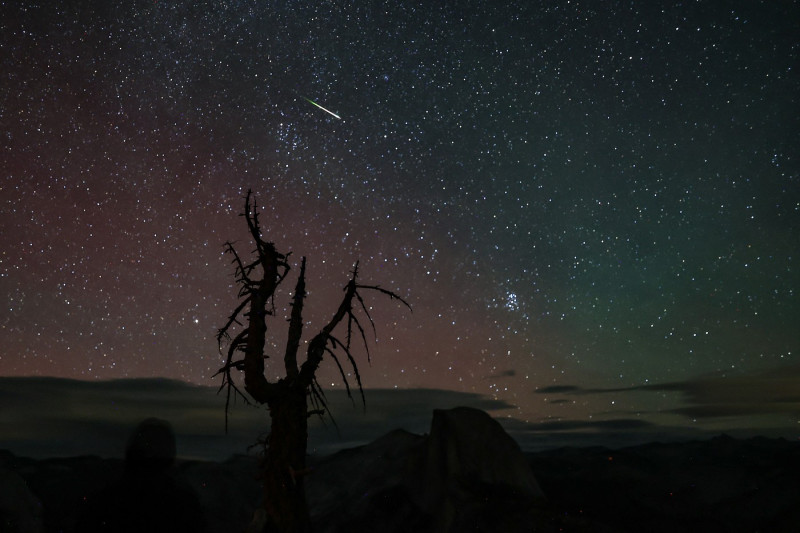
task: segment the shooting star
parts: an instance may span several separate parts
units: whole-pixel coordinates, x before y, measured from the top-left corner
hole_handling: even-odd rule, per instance
[[[337,119],[342,120],[340,116],[336,114],[315,102],[305,97],[303,97],[303,99],[322,110],[331,115]]]

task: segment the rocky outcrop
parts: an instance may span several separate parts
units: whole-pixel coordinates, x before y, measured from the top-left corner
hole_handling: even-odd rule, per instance
[[[437,505],[437,496],[447,492],[456,485],[466,488],[482,485],[501,487],[524,498],[535,499],[544,497],[525,456],[514,439],[509,436],[498,422],[482,410],[464,407],[434,411],[430,435],[427,440],[424,470],[425,485],[433,507]]]
[[[29,489],[23,478],[15,472],[10,470],[4,465],[0,463],[0,531],[7,533],[37,533],[43,531],[43,510],[40,502]]]
[[[307,496],[313,513],[320,516],[333,515],[341,511],[342,507],[351,506],[354,514],[362,514],[374,496],[404,485],[409,472],[411,458],[420,454],[425,438],[402,430],[394,430],[373,442],[361,447],[341,451],[316,463],[312,463],[312,473],[308,476],[306,484]]]
[[[410,486],[414,487],[414,499],[425,512],[435,517],[435,530],[442,532],[472,530],[530,531],[534,520],[532,510],[545,499],[526,458],[515,441],[505,432],[498,422],[483,411],[465,407],[434,411],[430,434],[427,439],[424,454],[418,467],[419,477]]]
[[[532,531],[537,521],[537,507],[544,497],[525,457],[517,444],[496,421],[483,411],[465,407],[434,412],[430,435],[418,436],[402,431],[394,431],[366,446],[341,452],[318,464],[308,479],[308,496],[316,527],[322,531],[411,531],[445,533],[460,531]]]
[[[398,533],[409,531],[426,531],[431,519],[412,499],[412,492],[407,481],[419,475],[416,459],[422,455],[426,438],[401,430],[395,430],[365,446],[341,451],[316,463],[312,463],[312,472],[307,479],[306,490],[315,530],[321,533],[375,531]]]

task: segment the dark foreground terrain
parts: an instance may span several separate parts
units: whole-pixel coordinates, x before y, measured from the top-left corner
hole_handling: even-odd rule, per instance
[[[731,532],[800,532],[800,443],[761,438],[737,440],[723,435],[710,440],[675,444],[651,444],[616,450],[599,448],[554,450],[530,455],[530,464],[548,500],[559,514],[568,518],[566,531]]]
[[[313,469],[307,478],[307,491],[316,531],[448,532],[455,531],[527,532],[532,531],[619,532],[794,532],[800,529],[800,444],[760,438],[737,440],[724,436],[707,441],[672,444],[652,444],[616,450],[600,448],[569,448],[524,455],[498,424],[480,411],[461,409],[435,412],[430,435],[419,436],[398,429],[370,444],[311,461]],[[33,460],[0,451],[0,532],[72,532],[86,498],[111,484],[122,475],[123,461],[91,457]],[[209,532],[242,532],[248,526],[260,499],[260,488],[255,477],[256,459],[239,455],[224,463],[181,461],[173,468],[172,476],[198,494]]]

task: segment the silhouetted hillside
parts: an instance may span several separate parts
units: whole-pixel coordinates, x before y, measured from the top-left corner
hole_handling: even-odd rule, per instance
[[[452,531],[695,532],[794,532],[800,520],[800,444],[761,438],[738,440],[723,436],[707,441],[672,444],[652,444],[616,450],[601,448],[567,448],[523,455],[493,421],[474,412],[437,411],[430,435],[415,435],[398,429],[370,444],[309,461],[314,469],[308,478],[308,496],[317,532],[397,531]],[[122,461],[87,457],[66,459],[30,460],[0,451],[1,531],[72,531],[84,496],[113,482],[122,472]],[[249,523],[260,498],[255,458],[238,456],[222,463],[191,461],[178,462],[171,474],[198,493],[211,532],[239,532]],[[468,427],[478,427],[474,435]]]
[[[757,438],[737,440],[727,436],[720,436],[710,440],[675,444],[650,444],[616,450],[601,448],[567,448],[529,455],[530,464],[557,515],[563,517],[568,531],[674,532],[797,532],[800,519],[800,444],[778,439]]]

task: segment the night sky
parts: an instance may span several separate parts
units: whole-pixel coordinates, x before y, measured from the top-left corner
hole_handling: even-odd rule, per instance
[[[0,2],[0,158],[0,290],[6,304],[0,316],[0,376],[57,376],[84,380],[165,377],[213,387],[221,382],[212,376],[223,362],[214,337],[236,304],[233,269],[222,245],[230,239],[243,254],[252,249],[241,214],[247,189],[256,194],[266,238],[291,256],[294,268],[278,297],[269,379],[279,376],[286,315],[301,256],[308,257],[307,339],[334,313],[356,260],[364,283],[378,284],[407,298],[414,312],[376,294],[369,295],[378,335],[369,365],[363,350],[357,352],[365,388],[440,389],[495,398],[502,416],[567,428],[593,421],[679,426],[775,428],[787,438],[800,435],[800,305],[797,297],[800,214],[798,1],[576,2],[470,2],[78,1]],[[342,388],[335,365],[326,361],[319,376],[324,387]]]

